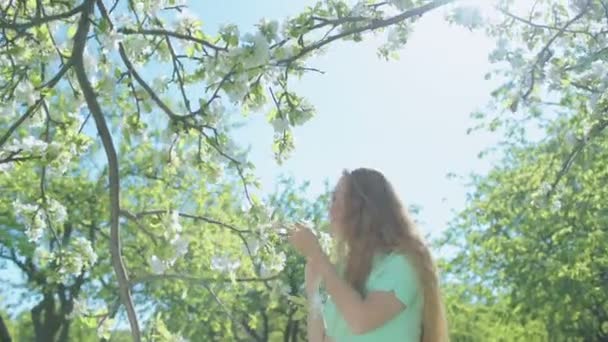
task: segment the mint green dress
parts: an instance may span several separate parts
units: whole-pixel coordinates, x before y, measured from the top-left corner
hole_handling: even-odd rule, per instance
[[[419,342],[421,335],[423,301],[421,289],[419,285],[417,273],[408,258],[403,255],[394,253],[376,258],[366,284],[367,292],[380,291],[393,292],[400,301],[405,305],[405,309],[398,314],[392,319],[376,329],[360,335],[351,333],[347,324],[329,296],[323,306],[323,315],[326,335],[330,337],[336,342]]]

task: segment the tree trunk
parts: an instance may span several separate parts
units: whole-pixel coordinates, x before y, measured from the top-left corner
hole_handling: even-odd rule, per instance
[[[293,321],[292,319],[294,314],[294,310],[291,310],[291,308],[288,314],[288,320],[286,324],[285,329],[283,332],[283,341],[285,342],[289,342],[290,339],[292,334],[292,325]]]
[[[298,340],[299,325],[299,321],[294,321],[293,323],[291,335],[291,342],[297,342]]]
[[[12,340],[7,327],[4,322],[1,316],[0,317],[0,342],[11,342]]]
[[[52,294],[45,294],[42,301],[32,308],[31,313],[32,321],[34,326],[35,342],[46,342],[65,341],[61,339],[68,336],[69,323],[65,316],[57,313],[56,309],[55,300]],[[60,336],[60,331],[62,331]]]

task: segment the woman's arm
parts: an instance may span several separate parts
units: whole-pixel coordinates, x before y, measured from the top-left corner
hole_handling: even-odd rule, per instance
[[[307,322],[307,326],[308,342],[324,342],[325,334],[323,320],[320,314],[313,312],[309,312]]]
[[[320,250],[311,257],[316,269],[318,269],[327,291],[331,296],[337,308],[344,318],[352,333],[357,334],[363,334],[381,326],[393,318],[400,312],[405,309],[405,305],[397,298],[393,292],[378,291],[368,293],[364,299],[353,287],[340,277],[326,255]]]
[[[318,295],[320,281],[321,281],[319,272],[310,261],[307,261],[305,268],[305,288],[308,301],[307,333],[309,342],[325,342],[325,332],[323,320],[317,304],[319,293]]]

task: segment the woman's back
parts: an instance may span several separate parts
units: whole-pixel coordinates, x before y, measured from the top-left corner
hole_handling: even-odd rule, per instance
[[[395,341],[406,342],[420,342],[422,324],[423,298],[418,279],[417,273],[408,257],[401,254],[392,253],[387,255],[379,256],[374,259],[373,267],[366,283],[366,288],[368,292],[378,291],[393,292],[398,299],[404,304],[405,309],[392,319],[380,327],[364,334],[358,335],[351,333],[346,322],[337,309],[331,298],[327,299],[323,309],[323,314],[326,335],[336,342],[370,342],[374,341],[381,342]]]

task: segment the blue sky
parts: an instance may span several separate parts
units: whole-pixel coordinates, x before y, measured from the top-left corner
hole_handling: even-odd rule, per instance
[[[471,172],[483,173],[490,168],[490,160],[478,160],[477,155],[480,150],[497,142],[497,137],[478,133],[468,136],[465,130],[474,124],[469,115],[472,111],[483,108],[496,84],[484,80],[484,74],[492,68],[486,57],[495,43],[480,32],[473,32],[447,23],[444,19],[445,11],[440,10],[423,17],[417,25],[399,60],[387,62],[377,57],[376,49],[383,40],[382,36],[369,36],[364,43],[341,42],[330,46],[324,54],[312,59],[308,65],[324,70],[326,75],[310,74],[292,85],[317,108],[317,116],[295,131],[296,149],[291,158],[281,167],[274,162],[271,149],[272,129],[265,121],[263,114],[254,115],[239,133],[239,142],[252,145],[251,159],[255,164],[265,192],[271,192],[279,174],[291,174],[299,181],[310,180],[312,193],[321,191],[325,180],[335,181],[343,168],[372,167],[383,171],[392,182],[406,204],[418,204],[423,208],[420,217],[423,232],[436,234],[445,228],[453,209],[463,208],[466,190],[463,184],[446,178],[447,173],[467,174]],[[190,9],[202,18],[204,27],[214,32],[220,24],[237,23],[244,33],[262,18],[279,19],[299,13],[310,1],[291,2],[276,0],[226,0],[219,2],[199,2]]]

